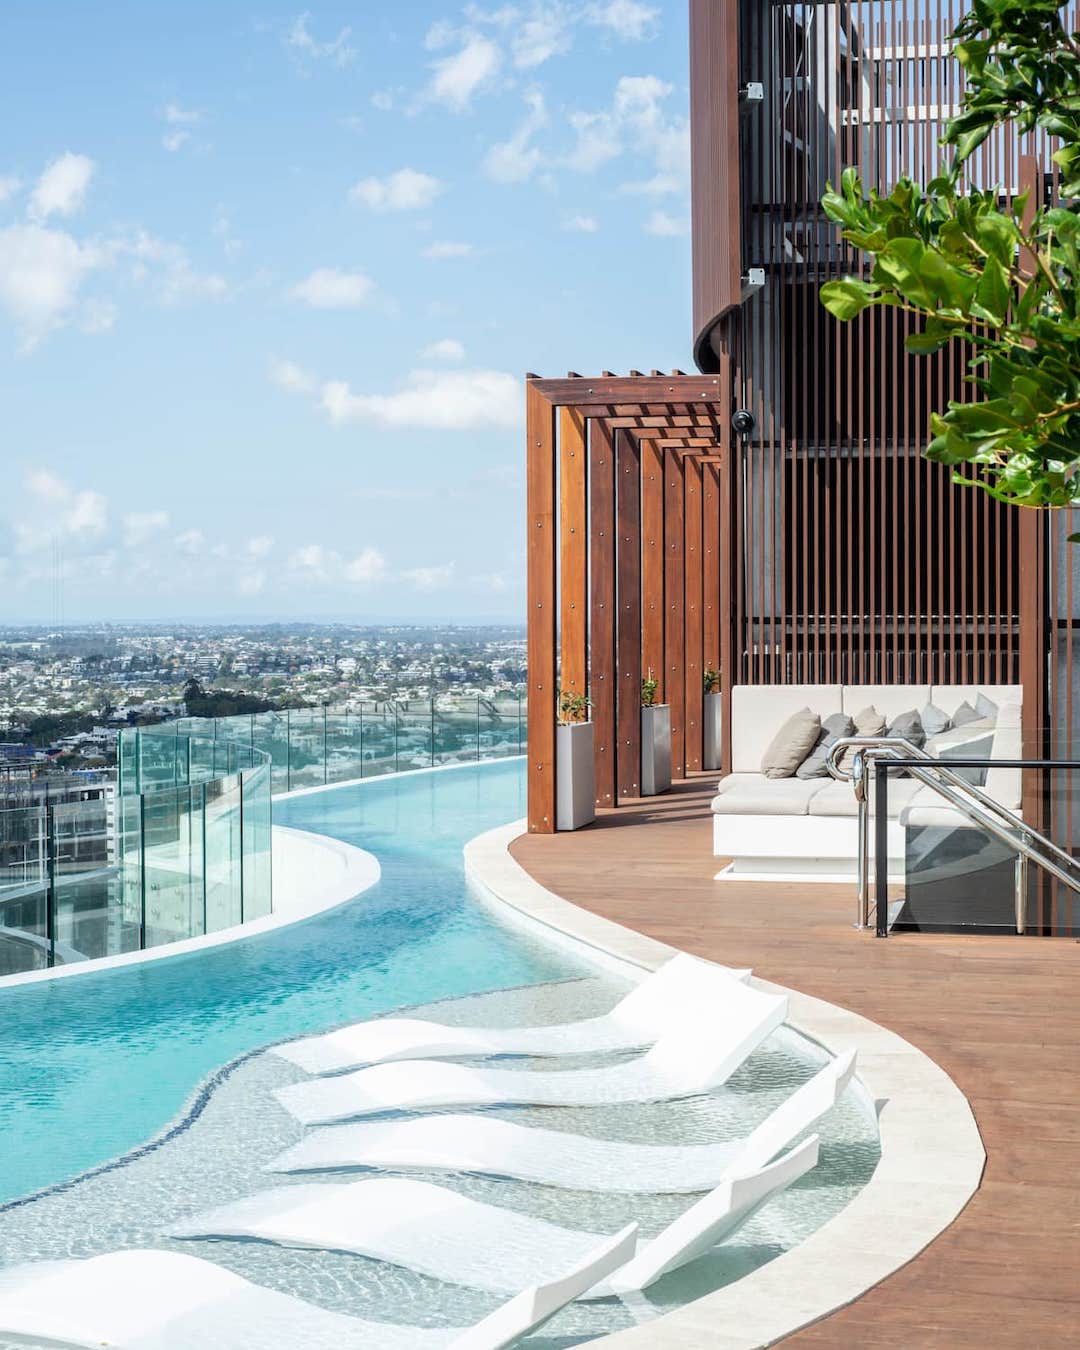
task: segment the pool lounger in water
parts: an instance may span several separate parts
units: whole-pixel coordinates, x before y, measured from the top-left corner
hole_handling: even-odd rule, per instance
[[[509,1028],[454,1027],[417,1019],[390,1017],[356,1023],[325,1034],[301,1038],[273,1047],[271,1051],[313,1074],[335,1072],[364,1065],[406,1059],[506,1055],[550,1056],[638,1049],[653,1044],[666,1033],[700,1017],[722,1018],[726,991],[732,983],[749,979],[750,971],[733,971],[681,953],[655,972],[603,1016],[554,1026]]]
[[[733,980],[727,990],[722,1012],[667,1035],[643,1056],[616,1065],[580,1070],[533,1071],[420,1060],[376,1065],[346,1074],[303,1081],[277,1090],[274,1096],[303,1124],[326,1124],[384,1112],[508,1104],[545,1105],[606,1105],[671,1100],[705,1092],[722,1084],[786,1017],[787,998],[763,994]]]
[[[345,1168],[419,1169],[496,1176],[585,1191],[655,1193],[702,1192],[716,1187],[728,1173],[742,1173],[767,1164],[836,1104],[854,1074],[856,1053],[851,1051],[831,1061],[786,1100],[745,1138],[712,1144],[686,1145],[641,1144],[599,1139],[521,1124],[485,1115],[433,1115],[401,1120],[364,1122],[322,1127],[272,1161],[266,1170],[277,1172],[326,1171]]]
[[[18,1265],[0,1273],[0,1339],[14,1338],[88,1350],[193,1350],[412,1350],[504,1350],[529,1334],[633,1255],[637,1229],[633,1224],[615,1236],[601,1239],[581,1259],[550,1282],[531,1285],[470,1329],[433,1329],[373,1322],[320,1308],[300,1299],[258,1286],[208,1261],[169,1251],[130,1249],[88,1259]]]
[[[297,1184],[258,1193],[171,1227],[169,1236],[181,1238],[252,1238],[292,1247],[353,1253],[408,1268],[448,1283],[500,1293],[519,1288],[524,1280],[546,1280],[583,1259],[600,1240],[596,1234],[569,1229],[532,1216],[487,1204],[432,1183],[402,1178],[372,1178],[344,1184]],[[758,1208],[817,1164],[819,1148],[818,1136],[813,1136],[767,1167],[729,1178],[701,1199],[653,1239],[639,1242],[634,1257],[585,1296],[591,1298],[628,1294],[647,1287],[666,1273],[698,1257],[734,1232]]]

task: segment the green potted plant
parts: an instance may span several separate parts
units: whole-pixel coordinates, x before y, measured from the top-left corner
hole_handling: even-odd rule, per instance
[[[656,703],[660,685],[650,669],[641,683],[641,796],[659,795],[671,787],[671,725],[669,705]]]
[[[571,690],[560,690],[557,705],[556,752],[556,828],[561,831],[577,830],[595,819],[595,780],[593,723],[588,719],[592,701],[584,694]]]
[[[719,770],[721,763],[721,736],[722,730],[720,673],[715,667],[707,667],[704,672],[703,681],[703,768],[707,770]]]

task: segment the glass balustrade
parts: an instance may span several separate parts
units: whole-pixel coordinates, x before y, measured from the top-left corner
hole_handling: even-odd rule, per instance
[[[210,933],[271,913],[271,764],[267,754],[250,745],[183,732],[171,725],[122,732],[119,737],[117,782],[88,800],[63,801],[0,811],[0,976],[136,951]]]

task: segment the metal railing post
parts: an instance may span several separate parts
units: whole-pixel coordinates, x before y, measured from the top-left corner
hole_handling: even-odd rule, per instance
[[[46,879],[46,921],[47,967],[52,968],[55,962],[56,898],[55,873],[55,854],[56,848],[54,808],[48,804],[45,808]]]
[[[875,795],[874,800],[875,822],[875,873],[876,937],[888,938],[888,764],[883,758],[875,761]]]
[[[1015,924],[1017,934],[1022,935],[1026,930],[1026,917],[1028,882],[1028,856],[1020,851],[1015,858]]]

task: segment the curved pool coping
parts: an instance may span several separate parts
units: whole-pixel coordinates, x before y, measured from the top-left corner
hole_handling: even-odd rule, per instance
[[[789,997],[789,1024],[833,1054],[857,1049],[858,1077],[877,1109],[882,1156],[869,1182],[839,1214],[799,1245],[731,1285],[637,1327],[602,1337],[596,1343],[615,1350],[748,1350],[770,1345],[846,1306],[916,1257],[957,1218],[980,1185],[986,1157],[968,1100],[945,1071],[918,1048],[886,1028],[840,1006],[755,978],[754,986]],[[510,844],[523,833],[527,822],[519,821],[477,836],[465,846],[465,869],[474,893],[503,917],[548,940],[572,948],[601,965],[641,979],[677,954],[677,949],[582,909],[538,884],[510,854]]]
[[[207,934],[152,948],[45,969],[0,977],[0,991],[17,986],[79,976],[188,955],[271,932],[337,908],[373,886],[380,879],[381,867],[375,855],[342,841],[312,832],[276,825],[272,827],[272,862],[274,878],[274,909],[271,914]]]

